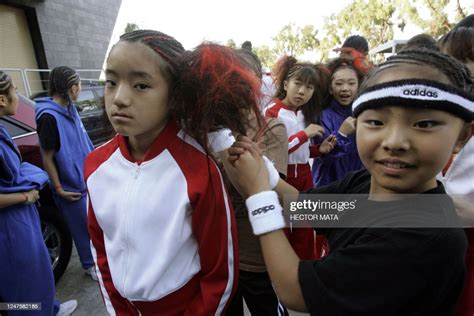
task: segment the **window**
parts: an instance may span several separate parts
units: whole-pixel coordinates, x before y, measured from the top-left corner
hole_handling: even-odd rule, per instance
[[[97,108],[97,103],[94,95],[92,91],[90,90],[82,90],[76,102],[76,105],[78,109],[78,111],[85,111],[95,109]]]
[[[16,122],[10,119],[0,118],[0,124],[1,124],[5,127],[12,138],[19,136],[21,136],[27,133],[30,133],[31,131],[25,128],[18,124],[14,123]]]

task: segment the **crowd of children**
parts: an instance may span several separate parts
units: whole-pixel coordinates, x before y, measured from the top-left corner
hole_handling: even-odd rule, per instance
[[[80,77],[69,67],[55,67],[50,74],[50,97],[36,101],[36,118],[45,172],[23,162],[7,131],[0,125],[2,172],[0,180],[0,234],[2,267],[0,293],[0,301],[37,301],[43,304],[42,316],[58,313],[51,268],[41,235],[35,202],[39,199],[38,191],[49,181],[53,196],[71,231],[84,271],[97,281],[107,312],[111,315],[243,315],[243,299],[253,315],[288,315],[287,308],[316,315],[451,315],[461,316],[474,315],[473,232],[459,227],[422,228],[419,212],[429,212],[436,220],[457,212],[466,224],[474,224],[473,120],[474,26],[464,25],[454,28],[436,44],[424,35],[413,39],[409,46],[378,66],[367,61],[368,45],[362,36],[350,36],[337,51],[341,55],[324,65],[302,62],[291,56],[283,56],[272,69],[273,88],[251,48],[237,50],[215,44],[203,44],[187,52],[176,38],[157,31],[141,30],[124,33],[106,58],[104,99],[107,116],[117,135],[94,151],[74,104],[81,90]],[[285,194],[367,194],[363,206],[377,210],[373,228],[287,228],[280,204]],[[0,71],[0,116],[15,114],[17,101],[12,80]],[[418,210],[404,194],[425,196],[430,194],[454,196],[445,205],[430,204]],[[381,219],[410,218],[411,227],[378,228]],[[24,245],[21,252],[12,252],[15,243]],[[429,93],[409,93],[418,89]],[[274,92],[269,102],[268,91]]]

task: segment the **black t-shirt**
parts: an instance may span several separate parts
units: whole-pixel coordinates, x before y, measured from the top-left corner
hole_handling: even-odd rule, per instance
[[[60,139],[56,121],[54,117],[50,114],[45,113],[38,119],[37,124],[37,132],[39,137],[40,145],[43,150],[52,150],[59,151],[60,147]]]
[[[463,286],[465,271],[464,258],[467,245],[466,236],[461,228],[358,228],[346,229],[338,228],[324,230],[331,252],[319,261],[301,261],[299,267],[299,281],[307,307],[312,315],[324,316],[329,315],[382,315],[386,316],[391,315],[452,315],[459,295]],[[329,186],[313,189],[307,193],[329,193],[368,194],[370,187],[370,174],[364,170],[352,173],[340,181]],[[376,203],[381,212],[386,210],[393,212],[393,203],[368,201],[367,203]],[[445,194],[444,189],[440,183],[436,188],[423,194]],[[432,212],[446,212],[435,207]],[[455,211],[451,202],[451,211]]]

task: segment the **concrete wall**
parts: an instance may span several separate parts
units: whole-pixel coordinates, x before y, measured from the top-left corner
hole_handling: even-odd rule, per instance
[[[9,0],[10,3],[35,9],[37,21],[32,23],[37,23],[48,68],[64,65],[77,69],[98,69],[102,68],[106,53],[122,0],[15,0]],[[33,41],[38,40],[33,37]]]

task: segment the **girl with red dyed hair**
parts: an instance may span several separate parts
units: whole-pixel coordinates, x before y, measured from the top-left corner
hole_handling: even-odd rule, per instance
[[[222,141],[218,130],[222,125],[244,132],[248,122],[243,110],[256,112],[259,86],[251,73],[237,63],[231,50],[217,45],[203,45],[191,52],[186,52],[180,43],[172,37],[157,31],[140,30],[124,34],[108,55],[106,70],[105,108],[112,125],[118,134],[113,139],[90,154],[85,162],[85,176],[89,194],[89,229],[100,288],[108,313],[120,315],[223,315],[236,287],[238,267],[236,232],[232,208],[219,169],[208,153],[208,147],[217,152],[230,145]]]
[[[294,57],[284,56],[274,67],[275,80],[277,89],[275,101],[264,109],[264,116],[278,118],[285,124],[288,135],[288,155],[287,182],[302,191],[311,189],[313,185],[309,159],[329,152],[333,149],[335,138],[332,134],[319,145],[311,145],[310,138],[323,135],[324,130],[321,126],[314,123],[322,109],[323,104],[327,96],[327,70],[321,66],[308,63],[299,63]],[[286,232],[291,244],[301,259],[314,259],[319,258],[321,251],[321,245],[316,246],[313,229],[309,228],[299,228]]]

